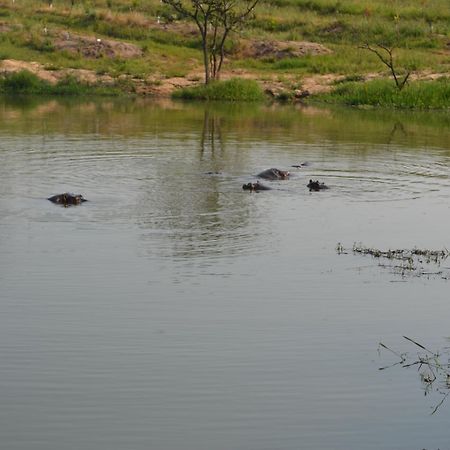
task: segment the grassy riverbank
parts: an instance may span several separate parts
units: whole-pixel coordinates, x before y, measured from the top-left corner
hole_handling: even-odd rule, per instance
[[[275,97],[290,98],[297,91],[307,91],[312,94],[330,90],[338,80],[389,77],[386,68],[374,54],[362,48],[363,44],[382,43],[394,47],[395,66],[402,72],[410,71],[421,76],[426,73],[450,74],[450,5],[447,0],[398,0],[390,3],[380,0],[261,0],[254,19],[239,35],[234,35],[229,41],[223,79],[242,77],[255,79],[263,90],[269,90]],[[85,84],[111,86],[140,95],[168,95],[179,87],[188,88],[201,83],[203,76],[200,41],[193,24],[181,20],[158,0],[44,0],[0,0],[0,71],[29,70],[55,86],[71,77]],[[358,88],[353,84],[339,86],[333,98],[328,97],[327,101],[349,101],[348,97],[355,97]],[[379,86],[375,84],[365,90],[372,90]],[[449,107],[448,103],[441,103],[442,107]]]
[[[14,73],[8,74],[0,79],[0,93],[9,95],[13,94],[26,95],[48,95],[71,96],[85,96],[89,95],[104,96],[117,96],[121,94],[121,89],[112,86],[94,85],[83,83],[73,77],[68,77],[59,81],[55,84],[52,84],[27,71],[22,71]]]
[[[445,109],[450,108],[450,78],[443,78],[435,81],[417,81],[409,83],[401,90],[397,89],[392,80],[375,80],[364,83],[345,83],[335,88],[332,92],[320,95],[318,99],[325,102],[342,104],[354,106],[364,106],[425,109]]]

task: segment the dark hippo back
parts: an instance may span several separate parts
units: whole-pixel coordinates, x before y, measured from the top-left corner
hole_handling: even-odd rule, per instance
[[[283,171],[276,168],[271,168],[263,171],[257,175],[258,177],[270,180],[275,180],[286,179],[289,177],[290,173],[287,171]]]

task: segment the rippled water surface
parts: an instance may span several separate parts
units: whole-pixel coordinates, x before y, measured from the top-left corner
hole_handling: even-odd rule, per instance
[[[193,105],[175,103],[23,101],[0,100],[0,438],[4,449],[187,450],[408,449],[449,449],[450,404],[443,403],[435,415],[429,414],[443,397],[433,390],[426,394],[416,371],[395,367],[381,372],[377,368],[396,361],[395,355],[376,351],[380,341],[399,351],[416,350],[401,338],[406,334],[435,349],[445,346],[450,332],[450,282],[441,275],[450,272],[450,261],[444,261],[438,275],[420,276],[396,274],[370,257],[335,252],[337,242],[350,249],[355,242],[379,248],[450,248],[450,122],[448,114],[331,110],[293,107]],[[267,182],[273,190],[259,193],[244,192],[240,186],[268,167],[292,170],[291,180]],[[78,207],[63,208],[48,202],[45,198],[66,191],[83,194],[89,201]],[[330,190],[310,193],[305,186],[310,178],[327,182]],[[301,169],[290,168],[301,161],[310,163]]]

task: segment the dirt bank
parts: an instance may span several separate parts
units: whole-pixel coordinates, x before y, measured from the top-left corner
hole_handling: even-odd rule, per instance
[[[72,76],[83,82],[90,84],[98,84],[113,85],[117,80],[108,75],[101,75],[92,70],[80,69],[57,69],[43,65],[37,62],[30,62],[7,59],[0,61],[0,74],[12,73],[27,70],[42,79],[54,84],[68,76]],[[203,73],[197,70],[190,73],[185,77],[178,77],[166,78],[162,76],[153,75],[143,79],[136,79],[131,77],[121,76],[127,79],[134,92],[139,95],[168,96],[175,90],[184,87],[192,86],[202,82]],[[301,85],[301,89],[313,94],[330,90],[334,82],[342,77],[335,75],[319,75],[303,78]],[[283,81],[278,81],[278,76],[274,75],[259,81],[264,90],[275,94],[286,90],[290,82],[294,83],[294,78],[285,77]],[[228,79],[234,77],[255,78],[254,75],[244,70],[229,70],[223,72],[222,79]]]

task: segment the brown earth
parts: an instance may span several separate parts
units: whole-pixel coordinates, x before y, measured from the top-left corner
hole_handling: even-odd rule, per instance
[[[11,30],[11,26],[8,23],[4,22],[0,22],[0,33],[5,33],[10,31]]]
[[[271,58],[276,59],[302,57],[308,55],[318,55],[332,53],[329,49],[320,44],[311,42],[283,41],[251,41],[253,42],[242,43],[240,54],[245,57],[262,58]]]
[[[67,51],[71,53],[77,53],[82,55],[87,58],[98,58],[102,57],[117,58],[134,58],[142,56],[142,49],[135,45],[128,43],[107,39],[103,39],[87,36],[82,36],[64,31],[58,33],[53,40],[53,44],[55,48],[61,51]]]

